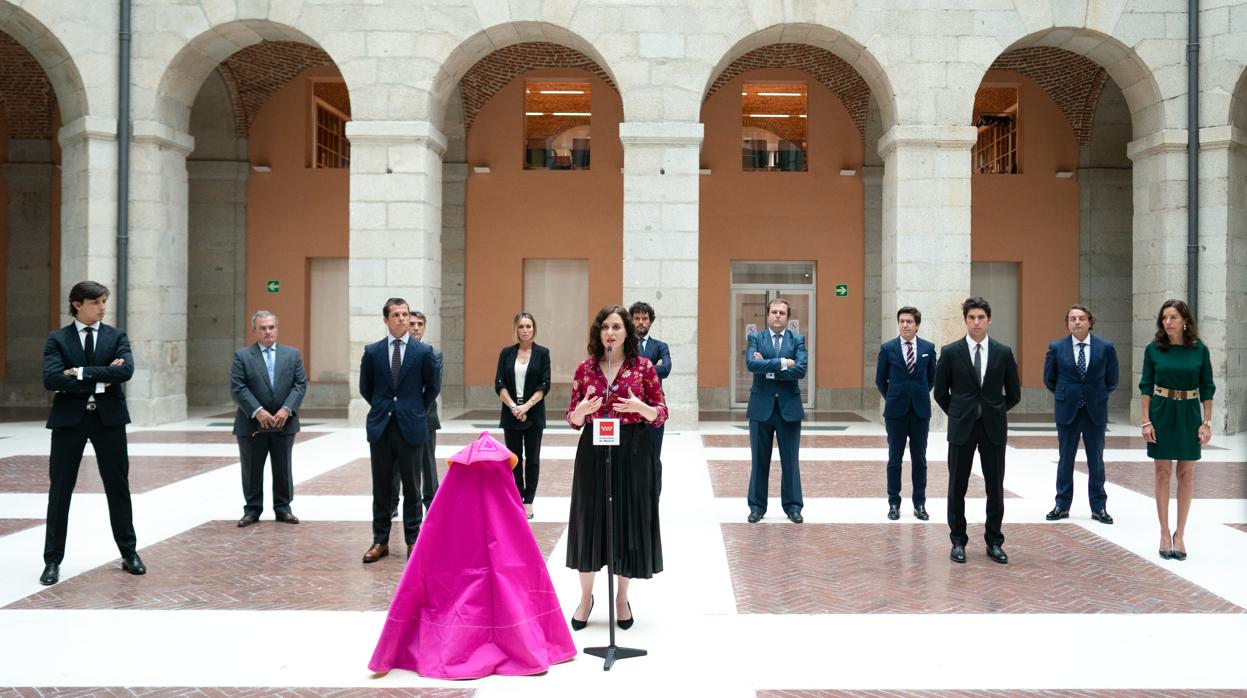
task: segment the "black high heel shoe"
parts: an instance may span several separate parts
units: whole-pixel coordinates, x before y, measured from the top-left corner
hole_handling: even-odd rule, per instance
[[[574,616],[574,612],[570,622],[570,626],[574,631],[578,631],[587,627],[589,614],[591,616],[595,600],[591,594],[590,606],[586,614],[586,620],[577,620]]]
[[[1183,551],[1180,551],[1175,548],[1170,550],[1170,557],[1175,560],[1182,561],[1187,558],[1187,553]],[[1171,545],[1176,545],[1176,536],[1171,537]]]
[[[632,627],[634,623],[635,618],[633,614],[631,609],[630,602],[627,603],[630,614],[630,617],[625,620],[617,620],[617,624],[620,629],[626,630]]]

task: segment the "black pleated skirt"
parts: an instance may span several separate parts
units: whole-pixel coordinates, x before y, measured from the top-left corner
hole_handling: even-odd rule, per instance
[[[646,579],[663,570],[658,500],[650,426],[643,424],[621,425],[620,445],[612,448],[612,486],[614,501],[613,535],[614,539],[614,572],[620,576]],[[566,566],[582,572],[596,572],[606,565],[606,467],[605,448],[592,446],[591,428],[587,425],[582,431],[575,458],[570,508]]]

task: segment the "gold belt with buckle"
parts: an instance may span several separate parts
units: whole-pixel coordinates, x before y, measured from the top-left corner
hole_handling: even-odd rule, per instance
[[[1175,390],[1166,388],[1159,386],[1154,386],[1154,395],[1173,400],[1190,400],[1199,398],[1199,390]]]

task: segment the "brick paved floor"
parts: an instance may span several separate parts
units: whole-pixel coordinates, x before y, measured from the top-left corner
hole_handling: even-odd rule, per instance
[[[131,431],[126,435],[129,444],[237,444],[236,438],[231,431],[154,430],[146,431]],[[323,436],[328,432],[300,431],[296,438],[296,445]]]
[[[801,448],[887,448],[887,437],[880,435],[840,435],[810,434],[806,433],[801,436]],[[750,448],[749,434],[710,434],[702,435],[703,446],[710,448]],[[779,457],[777,451],[774,457]]]
[[[1237,530],[1247,533],[1247,523],[1232,523],[1227,525]]]
[[[422,688],[281,688],[272,687],[256,688],[199,688],[181,687],[143,688],[129,687],[123,688],[75,687],[71,688],[0,688],[0,698],[234,698],[367,698],[374,696],[385,698],[469,698],[476,694],[474,689]]]
[[[1011,434],[1008,438],[1008,445],[1020,449],[1051,449],[1055,451],[1058,447],[1058,437],[1054,435],[1021,435]],[[1146,454],[1146,442],[1140,437],[1116,435],[1107,435],[1105,439],[1105,449],[1136,449],[1142,454]],[[1220,447],[1212,445],[1205,445],[1204,449],[1213,451],[1224,450]]]
[[[1247,695],[1247,691],[1223,690],[1059,690],[1007,689],[1003,690],[871,690],[858,691],[828,690],[820,691],[798,690],[763,690],[757,692],[758,698],[1057,698],[1242,698]]]
[[[566,446],[577,446],[581,434],[564,432],[558,433],[551,433],[548,429],[542,436],[542,447],[553,446],[557,447]],[[465,446],[479,438],[480,432],[474,433],[439,433],[438,440],[438,445]],[[504,442],[504,435],[501,429],[489,429],[489,433],[500,442]]]
[[[371,467],[369,458],[360,458],[333,469],[297,486],[296,494],[317,495],[344,495],[371,496]],[[570,496],[573,461],[566,459],[548,459],[542,458],[538,483],[537,497],[548,496]],[[438,462],[439,480],[445,477],[448,467],[447,462],[443,459]]]
[[[1009,565],[996,564],[985,556],[981,525],[970,524],[966,565],[947,560],[950,546],[946,526],[926,524],[806,524],[802,526],[769,526],[721,523],[739,613],[1240,613],[1244,610],[1075,525],[1004,524]]]
[[[175,482],[237,462],[238,458],[228,457],[177,456],[139,456],[131,455],[129,475],[131,494],[138,494],[171,484]],[[0,458],[0,492],[15,492],[47,494],[49,478],[49,455],[20,455]],[[82,493],[100,493],[104,491],[99,475],[97,462],[95,456],[84,456],[79,471],[75,492]]]
[[[370,522],[305,521],[295,526],[268,521],[240,530],[233,521],[213,521],[141,550],[150,573],[139,578],[125,574],[114,561],[9,605],[14,609],[280,610],[386,611],[406,560],[400,525],[393,526],[389,556],[367,566],[360,561],[372,538]],[[530,523],[543,555],[548,558],[565,525],[560,523]]]
[[[802,461],[800,466],[803,497],[887,498],[886,463],[879,461],[822,461]],[[708,463],[715,497],[745,498],[747,494],[751,466],[748,461],[714,461]],[[942,461],[928,461],[927,496],[947,496],[948,465]],[[981,498],[986,496],[982,478],[976,471],[971,477],[967,497]],[[902,503],[909,502],[911,497],[910,462],[902,465]],[[769,492],[778,493],[781,476],[780,464],[776,461],[772,465],[769,481]],[[1005,497],[1014,498],[1018,497],[1006,488]]]
[[[1247,462],[1212,462],[1205,461],[1197,463],[1193,487],[1193,497],[1199,499],[1238,499],[1247,498]],[[1149,497],[1154,496],[1155,468],[1153,461],[1109,461],[1105,467],[1107,480]],[[1075,461],[1075,469],[1083,473],[1087,472],[1086,463]],[[1176,496],[1177,480],[1176,475],[1171,478],[1171,496]],[[1053,460],[1053,471],[1054,475],[1057,461]]]
[[[44,524],[44,519],[0,519],[0,536],[4,536],[30,528]]]

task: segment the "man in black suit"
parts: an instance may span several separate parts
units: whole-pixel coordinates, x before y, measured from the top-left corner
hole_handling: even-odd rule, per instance
[[[949,466],[948,518],[952,547],[949,558],[958,563],[965,563],[966,528],[965,499],[975,450],[979,453],[987,495],[985,537],[988,557],[1003,565],[1009,560],[1003,549],[1004,538],[1001,531],[1004,509],[1003,483],[1007,434],[1007,411],[1020,402],[1020,385],[1017,365],[1010,347],[989,338],[987,334],[991,321],[991,307],[982,297],[972,297],[963,302],[962,309],[967,331],[966,337],[943,347],[937,363],[934,390],[935,401],[948,416]]]
[[[660,383],[671,373],[671,356],[667,343],[648,336],[655,316],[653,307],[645,302],[636,302],[630,306],[629,313],[633,322],[634,332],[638,340],[638,349],[640,356],[648,359],[654,364]],[[665,424],[650,429],[656,472],[656,485],[658,493],[661,494],[662,484],[662,471],[661,454]]]
[[[410,558],[423,517],[420,495],[420,466],[428,440],[427,414],[440,389],[440,381],[431,347],[410,338],[410,314],[407,302],[400,298],[390,298],[383,306],[384,321],[388,331],[385,338],[365,348],[361,361],[359,384],[360,394],[370,407],[366,423],[372,469],[373,542],[362,558],[366,564],[387,556],[391,525],[391,503],[394,470],[399,471],[403,493],[402,514],[405,540]]]
[[[300,429],[298,411],[306,391],[306,375],[300,352],[295,348],[277,344],[278,320],[272,312],[261,310],[253,315],[251,324],[257,341],[236,351],[231,368],[231,393],[237,407],[233,431],[239,446],[244,500],[244,514],[236,525],[245,527],[257,522],[263,508],[263,472],[266,459],[272,459],[273,505],[276,521],[297,525],[299,519],[290,511],[293,496],[292,453],[295,438]]]
[[[424,457],[419,465],[421,473],[422,498],[424,509],[428,509],[439,486],[439,479],[435,456],[437,433],[440,428],[440,421],[436,400],[430,407],[427,415],[428,431],[428,440],[424,453]],[[419,310],[411,312],[409,333],[412,339],[422,343],[428,318]],[[391,503],[391,518],[397,517],[399,507],[401,483],[400,474],[396,471],[393,478],[393,493]],[[443,354],[431,345],[428,345],[433,352],[439,384],[441,378],[443,363]]]
[[[929,394],[935,377],[935,348],[932,342],[916,337],[921,321],[921,312],[913,306],[904,306],[897,311],[898,337],[881,345],[878,357],[875,383],[885,401],[884,416],[889,452],[886,471],[889,508],[887,516],[890,521],[900,519],[901,466],[907,440],[910,448],[913,513],[920,520],[929,520],[929,515],[925,509],[927,474],[927,441],[931,411]]]
[[[799,451],[801,423],[805,416],[799,382],[808,372],[808,356],[804,338],[789,329],[790,307],[786,300],[777,297],[768,303],[768,327],[759,332],[749,334],[745,355],[746,365],[753,377],[746,415],[750,424],[751,470],[747,501],[750,511],[747,521],[754,524],[764,517],[768,504],[768,487],[773,441],[778,443],[781,463],[781,505],[789,520],[798,524],[803,523],[803,504],[799,467]]]
[[[63,561],[70,504],[86,442],[91,441],[107,498],[113,536],[122,558],[122,568],[135,576],[147,571],[137,552],[128,479],[128,454],[125,425],[130,422],[122,384],[131,379],[135,367],[126,332],[102,323],[110,290],[95,281],[81,281],[72,287],[69,296],[72,323],[48,334],[43,355],[43,387],[55,393],[46,428],[51,429],[50,480],[44,554],[45,567],[39,581],[45,586],[59,582],[59,565]]]
[[[1059,460],[1057,470],[1055,507],[1044,517],[1050,521],[1068,517],[1073,498],[1073,470],[1080,436],[1083,442],[1087,458],[1089,500],[1092,518],[1104,524],[1112,524],[1114,520],[1106,510],[1104,450],[1109,395],[1118,385],[1119,364],[1112,342],[1090,335],[1095,321],[1089,309],[1082,305],[1074,305],[1067,311],[1066,321],[1070,334],[1051,342],[1045,358],[1044,382],[1055,398],[1055,420],[1058,432]]]

